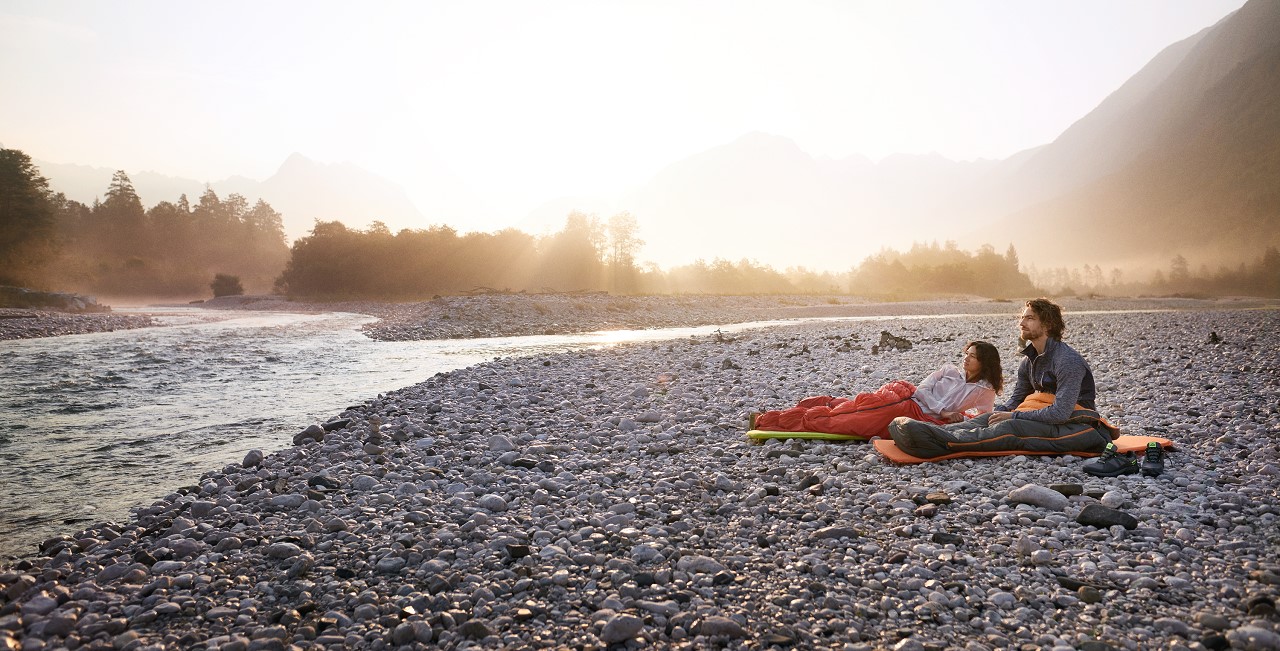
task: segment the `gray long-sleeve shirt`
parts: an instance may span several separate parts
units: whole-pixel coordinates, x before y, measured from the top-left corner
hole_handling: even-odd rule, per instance
[[[1038,353],[1033,345],[1028,344],[1022,352],[1024,356],[1019,366],[1015,389],[1006,402],[996,408],[1002,411],[1012,411],[1032,392],[1047,392],[1055,395],[1054,405],[1035,410],[1015,413],[1015,418],[1054,424],[1066,422],[1070,417],[1076,404],[1096,411],[1096,387],[1091,369],[1080,354],[1063,342],[1051,338],[1046,341],[1044,353]]]

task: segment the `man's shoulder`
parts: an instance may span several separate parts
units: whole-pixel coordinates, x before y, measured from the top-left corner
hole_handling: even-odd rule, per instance
[[[1074,362],[1082,364],[1087,364],[1081,354],[1068,344],[1060,340],[1054,340],[1053,355],[1058,362]]]

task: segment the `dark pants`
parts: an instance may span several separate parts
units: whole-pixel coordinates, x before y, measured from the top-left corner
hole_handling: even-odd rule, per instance
[[[987,425],[991,414],[986,414],[960,423],[940,425],[904,418],[897,418],[888,425],[888,432],[899,448],[913,456],[928,458],[964,452],[1021,451],[1043,453],[1100,452],[1111,439],[1110,431],[1097,421],[1086,421],[1049,424],[1023,419],[1010,419],[993,426]]]

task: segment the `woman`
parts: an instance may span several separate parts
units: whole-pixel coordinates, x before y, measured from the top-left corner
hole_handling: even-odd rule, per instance
[[[894,418],[902,416],[940,424],[953,423],[992,411],[995,395],[1001,391],[1003,383],[1000,356],[994,345],[984,341],[972,341],[964,347],[963,370],[950,364],[944,365],[927,378],[917,387],[904,380],[891,381],[874,392],[861,393],[851,399],[822,396],[806,398],[791,409],[753,414],[750,427],[755,430],[834,433],[867,438],[875,437],[888,438],[887,426]]]

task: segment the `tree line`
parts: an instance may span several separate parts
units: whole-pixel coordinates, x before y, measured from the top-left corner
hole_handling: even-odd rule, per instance
[[[1026,296],[1036,292],[1028,277],[1018,269],[1018,258],[1012,246],[1003,257],[986,245],[974,254],[959,250],[954,244],[917,244],[905,253],[882,251],[843,275],[791,267],[781,272],[751,260],[700,260],[665,271],[654,265],[637,265],[634,256],[640,244],[634,217],[624,212],[604,222],[593,215],[570,213],[561,232],[537,238],[517,230],[460,235],[449,226],[392,233],[381,223],[358,231],[337,222],[319,222],[309,235],[294,243],[289,261],[275,288],[281,293],[300,298],[337,299],[419,300],[439,295],[485,291],[516,292],[609,292],[621,294],[853,294],[885,298],[902,298],[961,293],[994,296]]]
[[[1037,290],[1027,275],[1021,271],[1016,250],[1011,244],[1003,255],[997,254],[993,246],[985,243],[974,254],[959,249],[955,242],[949,241],[943,245],[915,243],[905,252],[886,250],[867,258],[849,273],[848,293],[882,298],[911,297],[954,293],[996,297],[1015,297],[1035,294]]]
[[[102,199],[89,206],[53,192],[27,155],[18,150],[0,149],[0,284],[81,291],[111,295],[187,296],[205,294],[217,273],[236,276],[249,288],[268,292],[288,257],[280,214],[261,199],[251,206],[243,196],[234,193],[224,199],[208,188],[193,206],[184,194],[175,202],[163,201],[146,210],[125,171],[116,171]]]
[[[392,232],[379,221],[365,229],[352,229],[339,222],[317,222],[309,234],[286,246],[280,214],[264,201],[250,202],[237,193],[221,198],[208,188],[192,206],[185,196],[145,209],[125,172],[115,173],[103,199],[88,206],[52,192],[29,158],[20,151],[0,149],[0,284],[116,295],[196,296],[216,292],[275,292],[299,299],[413,301],[440,295],[481,292],[609,292],[619,294],[846,294],[893,300],[965,294],[993,297],[1019,297],[1037,294],[1246,294],[1280,296],[1280,254],[1272,247],[1258,261],[1192,273],[1184,257],[1175,256],[1168,273],[1158,272],[1152,281],[1128,282],[1117,268],[1106,273],[1098,266],[1023,271],[1013,245],[1000,255],[990,244],[965,252],[953,242],[914,243],[907,251],[884,249],[839,274],[794,267],[780,271],[752,260],[700,260],[666,270],[635,259],[642,244],[636,218],[626,212],[604,219],[578,212],[569,214],[559,232],[537,236],[514,229],[461,234],[446,225]]]
[[[1194,270],[1183,255],[1177,254],[1171,259],[1168,269],[1154,269],[1146,279],[1128,279],[1118,267],[1105,272],[1097,265],[1087,265],[1077,268],[1055,267],[1041,270],[1031,267],[1029,274],[1035,284],[1050,293],[1065,295],[1118,295],[1122,296],[1145,295],[1197,297],[1239,295],[1280,297],[1280,251],[1272,245],[1256,258],[1238,261],[1234,266],[1220,265],[1213,269],[1204,263]]]
[[[318,222],[309,234],[293,243],[288,260],[276,283],[276,290],[294,298],[337,299],[417,300],[439,295],[481,291],[536,292],[613,291],[619,293],[634,293],[640,285],[641,272],[635,266],[634,255],[641,243],[634,217],[624,212],[603,222],[595,216],[574,212],[567,217],[564,229],[554,234],[537,237],[515,229],[461,234],[451,227],[438,225],[425,229],[405,229],[393,234],[380,221],[363,230],[349,228],[339,222]]]

